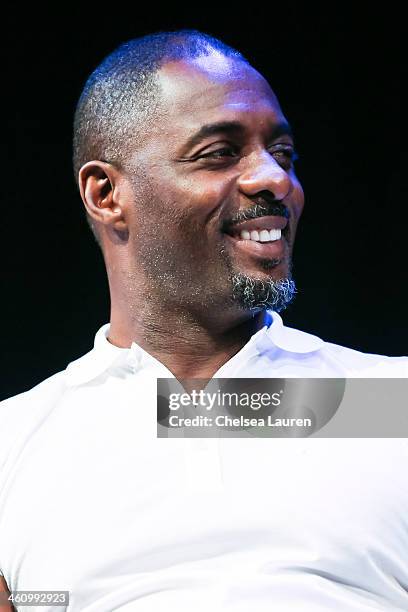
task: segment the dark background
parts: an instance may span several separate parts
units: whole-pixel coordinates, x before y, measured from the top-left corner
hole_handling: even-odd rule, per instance
[[[269,79],[294,130],[300,158],[297,169],[306,194],[305,212],[299,228],[294,260],[294,273],[299,295],[283,315],[286,324],[319,335],[326,340],[367,352],[395,355],[408,355],[406,313],[408,303],[406,266],[407,232],[406,141],[401,134],[406,110],[403,94],[403,69],[406,64],[404,18],[390,3],[385,14],[372,8],[365,14],[342,8],[311,11],[309,4],[281,6],[249,3],[246,9],[224,5],[225,16],[212,8],[164,8],[151,4],[151,15],[136,10],[124,12],[119,4],[106,11],[102,6],[51,13],[38,7],[16,17],[8,29],[10,60],[17,81],[6,117],[14,121],[16,151],[2,151],[12,168],[4,174],[5,211],[10,219],[5,225],[5,262],[6,284],[2,333],[6,362],[2,369],[4,397],[26,390],[92,348],[94,334],[109,318],[109,299],[102,258],[86,224],[71,170],[71,129],[74,107],[86,78],[107,53],[123,41],[153,31],[185,27],[205,30],[237,48]]]

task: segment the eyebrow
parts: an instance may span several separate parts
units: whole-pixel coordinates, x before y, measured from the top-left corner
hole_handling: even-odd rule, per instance
[[[202,126],[195,134],[190,137],[183,147],[184,150],[190,149],[201,142],[206,138],[222,133],[234,136],[240,135],[246,131],[246,127],[239,121],[220,121]],[[269,137],[271,139],[275,139],[283,135],[287,135],[293,138],[293,132],[288,122],[284,121],[271,126]]]

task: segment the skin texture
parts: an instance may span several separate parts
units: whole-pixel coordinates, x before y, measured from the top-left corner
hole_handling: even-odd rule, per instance
[[[10,592],[8,588],[4,578],[0,576],[0,597],[3,593],[5,598],[6,597],[10,595]],[[15,610],[14,606],[10,603],[4,603],[2,602],[2,598],[0,598],[0,612],[15,612]]]
[[[96,160],[83,165],[79,174],[80,191],[86,210],[96,223],[100,234],[111,294],[111,324],[109,341],[118,346],[127,347],[134,341],[169,368],[177,378],[209,378],[238,351],[264,323],[264,310],[246,310],[232,298],[231,273],[241,273],[260,280],[283,279],[288,275],[295,231],[304,203],[303,191],[296,177],[290,155],[293,150],[293,141],[290,135],[272,131],[286,121],[274,94],[263,77],[247,64],[213,53],[194,60],[166,63],[158,73],[162,94],[154,127],[144,134],[136,133],[133,152],[122,169]],[[277,202],[285,206],[290,215],[288,228],[279,253],[268,261],[252,250],[245,248],[223,230],[230,227],[238,213]],[[190,146],[188,142],[205,124],[234,121],[242,126],[233,133],[219,131]]]

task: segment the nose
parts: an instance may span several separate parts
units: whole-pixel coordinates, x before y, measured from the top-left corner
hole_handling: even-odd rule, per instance
[[[252,155],[248,160],[248,165],[241,174],[238,180],[238,185],[241,192],[248,196],[253,196],[262,191],[269,191],[276,200],[283,200],[288,194],[292,187],[292,181],[288,174],[266,150],[261,153]]]

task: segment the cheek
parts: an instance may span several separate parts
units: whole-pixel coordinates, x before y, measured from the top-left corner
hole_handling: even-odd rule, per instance
[[[292,210],[294,225],[296,226],[302,213],[304,205],[304,194],[303,189],[300,183],[296,177],[293,180],[293,188],[291,200],[292,207],[291,205]]]
[[[141,199],[145,202],[149,198],[153,206],[153,210],[149,210],[147,214],[156,218],[160,224],[170,223],[184,228],[190,225],[195,226],[204,226],[212,215],[215,215],[227,196],[228,190],[224,181],[216,180],[215,176],[202,177],[199,172],[188,176],[181,177],[167,171],[163,176],[160,184],[150,183],[150,195]]]
[[[179,208],[185,210],[187,215],[194,216],[199,221],[203,221],[207,220],[211,214],[216,214],[218,209],[222,206],[229,194],[229,187],[225,180],[219,180],[213,175],[200,176],[200,172],[188,178],[186,178],[177,185],[177,190],[173,189],[174,200],[178,203]]]

